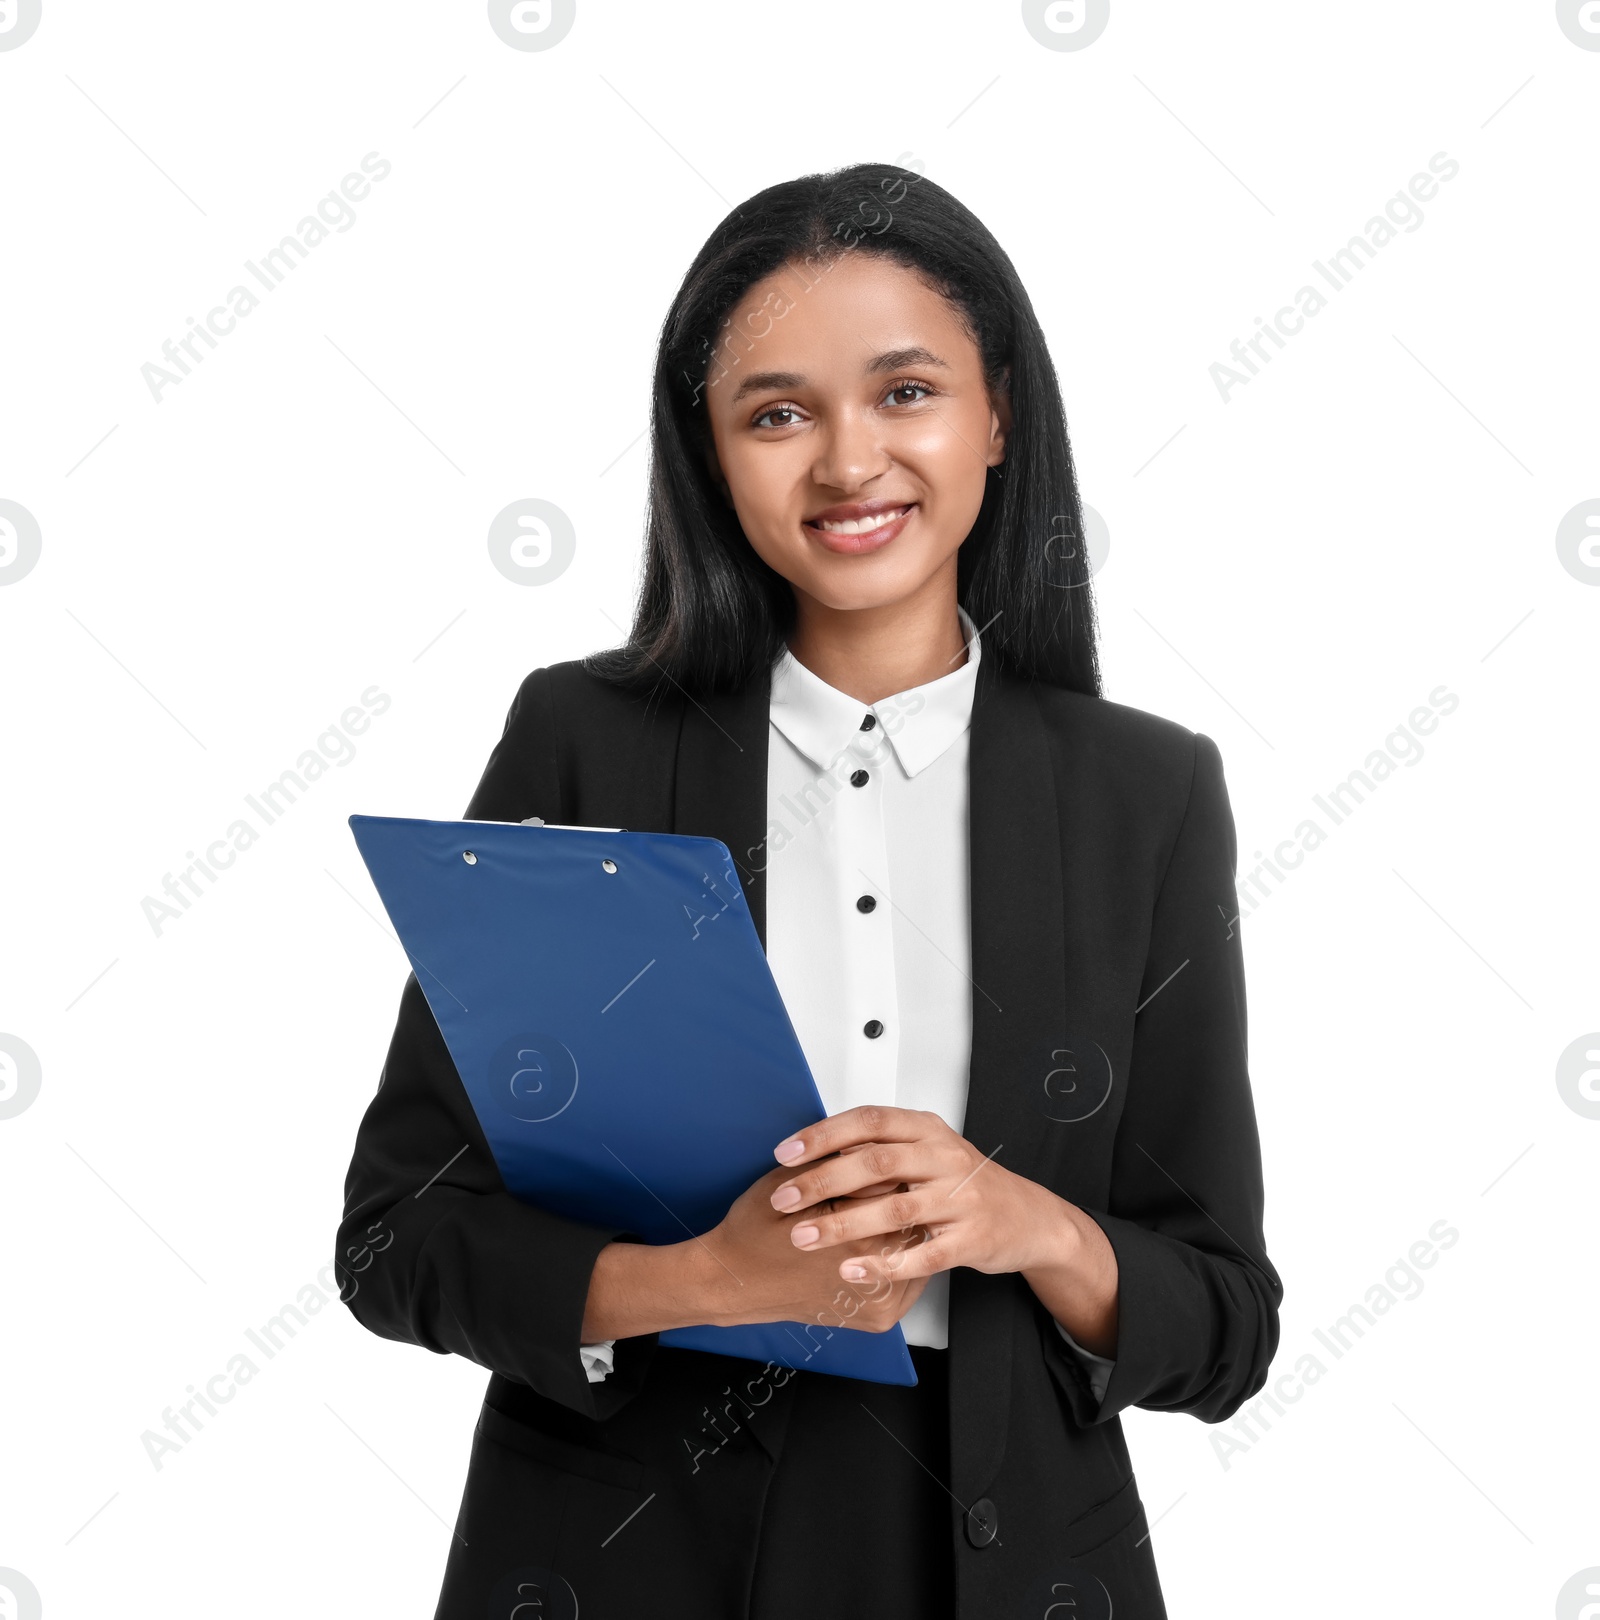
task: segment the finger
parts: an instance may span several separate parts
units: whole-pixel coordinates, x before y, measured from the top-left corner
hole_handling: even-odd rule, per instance
[[[905,1182],[930,1180],[953,1167],[934,1144],[925,1140],[912,1143],[872,1143],[828,1159],[778,1185],[770,1195],[772,1206],[780,1212],[797,1212],[829,1197],[862,1196],[870,1189],[885,1194]]]
[[[890,1178],[884,1181],[872,1183],[868,1186],[856,1188],[852,1196],[858,1197],[881,1194],[895,1189],[897,1185],[897,1178]],[[837,1157],[847,1157],[871,1151],[881,1145],[874,1143],[864,1143],[849,1146],[841,1150]]]
[[[875,1199],[853,1199],[837,1201],[829,1214],[809,1210],[791,1227],[790,1238],[796,1247],[807,1252],[814,1252],[841,1244],[901,1233],[932,1213],[936,1202],[931,1194],[921,1189],[899,1192]]]
[[[923,1280],[948,1269],[955,1263],[950,1257],[950,1246],[935,1240],[844,1259],[839,1268],[841,1279],[857,1287],[870,1288],[880,1283],[893,1284]]]
[[[926,1111],[902,1109],[884,1105],[867,1105],[848,1110],[820,1121],[777,1144],[774,1153],[779,1162],[786,1165],[800,1164],[853,1145],[871,1141],[910,1141],[932,1133],[934,1129],[949,1130],[941,1117]]]

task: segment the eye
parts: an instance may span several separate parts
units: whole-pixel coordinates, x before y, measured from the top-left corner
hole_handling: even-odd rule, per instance
[[[779,404],[766,409],[753,420],[754,427],[785,427],[791,425],[793,421],[798,419],[798,408],[785,404]],[[775,417],[783,417],[789,420],[777,421],[768,420]]]
[[[935,391],[931,386],[913,379],[903,379],[890,386],[885,395],[885,403],[900,404],[910,404],[919,403],[922,398],[930,397]],[[907,398],[896,397],[905,395],[914,395],[919,397]]]

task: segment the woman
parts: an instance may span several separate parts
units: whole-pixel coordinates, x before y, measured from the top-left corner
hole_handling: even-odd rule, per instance
[[[770,188],[729,215],[702,249],[667,315],[656,372],[649,531],[640,603],[624,646],[527,677],[466,815],[708,835],[724,839],[827,1109],[702,1239],[656,1248],[545,1213],[508,1195],[415,977],[407,982],[380,1089],[359,1130],[338,1242],[353,1313],[376,1334],[467,1356],[492,1371],[437,1615],[871,1616],[1163,1615],[1148,1529],[1116,1414],[1131,1404],[1221,1421],[1262,1387],[1277,1341],[1281,1284],[1263,1248],[1260,1158],[1249,1082],[1231,814],[1216,744],[1176,724],[1102,699],[1078,499],[1059,392],[1039,326],[1009,258],[952,196],[902,167],[863,165]],[[701,1323],[814,1320],[836,1310],[870,1332],[902,1324],[920,1379],[910,1390],[659,1346],[661,1331]]]

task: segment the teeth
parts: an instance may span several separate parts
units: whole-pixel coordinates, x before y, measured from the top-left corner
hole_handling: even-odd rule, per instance
[[[899,518],[908,508],[902,507],[865,518],[844,520],[817,520],[814,525],[826,532],[842,534],[862,534],[871,532]]]

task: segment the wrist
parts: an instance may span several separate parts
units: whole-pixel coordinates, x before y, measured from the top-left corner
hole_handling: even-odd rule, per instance
[[[1117,1355],[1120,1291],[1116,1255],[1100,1226],[1084,1210],[1052,1195],[1059,1209],[1043,1222],[1047,1230],[1040,1233],[1039,1261],[1022,1268],[1022,1276],[1052,1317],[1085,1351],[1112,1360]]]
[[[702,1244],[693,1240],[673,1245],[650,1245],[617,1240],[607,1245],[596,1258],[581,1330],[581,1343],[592,1343],[644,1335],[707,1322],[709,1317],[699,1314],[705,1290]]]
[[[1046,1276],[1065,1281],[1071,1278],[1079,1266],[1084,1247],[1084,1235],[1080,1223],[1084,1218],[1076,1207],[1041,1185],[1029,1182],[1032,1204],[1024,1224],[1027,1237],[1020,1264],[1013,1268],[1029,1278]]]
[[[679,1326],[729,1326],[732,1318],[730,1290],[737,1286],[728,1269],[718,1258],[714,1230],[675,1246],[679,1252],[676,1265],[676,1300],[687,1313]]]

